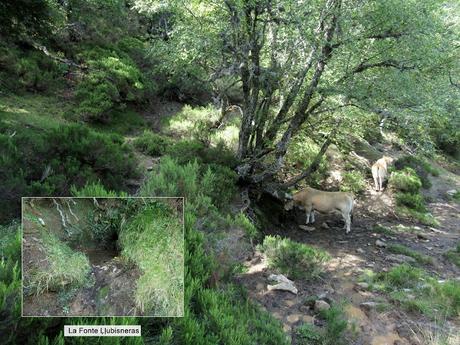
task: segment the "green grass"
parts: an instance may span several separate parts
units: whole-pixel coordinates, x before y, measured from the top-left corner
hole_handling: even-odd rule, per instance
[[[132,109],[128,108],[122,109],[114,109],[110,111],[110,119],[108,123],[92,123],[91,127],[96,129],[99,131],[108,133],[129,134],[134,132],[139,131],[146,127],[146,121],[139,113]]]
[[[72,105],[67,102],[64,102],[55,97],[36,94],[27,93],[22,95],[6,95],[0,96],[0,124],[16,129],[26,125],[42,129],[56,128],[67,122],[65,116],[70,110]]]
[[[311,246],[296,242],[288,238],[283,238],[279,236],[266,236],[262,245],[259,245],[259,249],[267,255],[270,267],[274,268],[281,273],[286,275],[292,279],[296,279],[300,278],[307,279],[312,279],[319,276],[323,269],[323,264],[330,259],[329,254],[323,250],[315,248]]]
[[[347,172],[344,173],[342,182],[340,186],[340,190],[346,192],[351,192],[355,194],[359,194],[364,192],[366,188],[366,183],[364,175],[361,171],[357,170],[353,171]]]
[[[149,130],[145,130],[142,135],[136,138],[133,142],[134,146],[142,152],[148,155],[155,156],[160,156],[165,154],[167,147],[173,144],[173,142],[171,138],[155,133]]]
[[[411,218],[418,221],[423,224],[426,225],[436,227],[434,226],[439,226],[439,221],[429,213],[422,212],[408,208],[408,207],[401,206],[397,206],[396,209],[397,213]]]
[[[141,269],[142,274],[137,283],[135,294],[136,305],[145,315],[166,316],[183,316],[184,284],[184,240],[183,227],[178,218],[167,205],[156,202],[152,202],[144,207],[138,214],[123,227],[119,235],[119,242],[122,248],[122,255],[134,262]]]
[[[452,197],[454,200],[460,202],[460,191],[457,191]]]
[[[387,292],[392,302],[398,304],[406,310],[412,312],[421,313],[433,319],[442,319],[448,317],[457,317],[460,312],[460,282],[455,280],[448,280],[441,283],[435,278],[422,269],[403,264],[395,267],[387,272],[376,273],[369,271],[365,272],[361,279],[369,282],[371,290]]]
[[[403,245],[399,244],[392,244],[388,246],[388,250],[392,253],[405,255],[414,258],[418,263],[423,264],[430,264],[434,263],[432,257],[425,255],[422,254]]]
[[[46,257],[47,265],[39,266],[37,269],[30,272],[30,277],[24,281],[24,289],[33,293],[40,294],[49,290],[54,291],[58,291],[69,288],[83,286],[87,281],[90,268],[90,264],[88,259],[83,253],[73,251],[70,247],[60,240],[53,234],[42,230],[41,235]]]
[[[301,345],[337,345],[346,344],[344,337],[344,334],[347,328],[348,323],[343,310],[343,305],[339,304],[335,304],[330,309],[322,311],[319,316],[327,323],[324,328],[320,329],[311,324],[304,324],[297,328],[295,332],[295,343]]]
[[[455,248],[444,253],[444,255],[446,258],[457,266],[460,267],[460,242],[458,242]]]
[[[388,227],[380,225],[381,224],[377,224],[373,226],[372,229],[373,232],[379,233],[387,235],[394,235],[395,233],[393,230]]]

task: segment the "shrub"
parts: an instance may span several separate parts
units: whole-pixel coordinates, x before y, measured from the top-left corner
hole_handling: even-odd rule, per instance
[[[76,97],[79,102],[77,109],[78,113],[83,115],[90,120],[97,121],[108,119],[108,112],[117,105],[122,105],[128,102],[137,102],[141,100],[143,95],[144,84],[141,72],[132,59],[127,55],[101,48],[96,48],[86,52],[83,57],[86,61],[89,67],[89,71],[78,85],[76,91]]]
[[[202,164],[205,163],[213,163],[223,165],[232,168],[237,165],[237,161],[235,155],[220,142],[216,147],[207,147],[201,142],[194,140],[182,140],[166,148],[166,153],[175,159],[179,164],[183,164],[195,161],[195,160]]]
[[[407,167],[402,170],[393,172],[390,177],[389,182],[392,186],[398,190],[405,192],[412,193],[417,193],[420,189],[422,187],[422,183],[420,179],[416,173],[412,168],[407,168]]]
[[[98,133],[80,125],[70,125],[38,132],[34,130],[21,130],[13,137],[0,133],[0,176],[3,182],[0,188],[0,193],[5,196],[0,202],[2,209],[1,216],[5,217],[18,209],[21,196],[68,195],[73,184],[78,188],[92,182],[100,181],[104,186],[110,189],[118,190],[127,188],[126,181],[138,176],[135,158],[128,146],[123,145],[123,138],[116,135],[107,135]]]
[[[439,171],[433,167],[425,160],[421,158],[412,155],[408,155],[400,158],[395,161],[394,165],[397,170],[403,170],[406,168],[412,168],[416,174],[419,178],[424,189],[425,188],[431,188],[431,183],[428,177],[428,174],[432,174],[434,176],[439,176]]]
[[[250,238],[251,242],[259,235],[259,233],[256,227],[244,213],[238,213],[234,220],[235,225],[239,226],[240,227],[245,231],[246,235]]]
[[[282,238],[278,236],[266,236],[262,245],[258,248],[265,253],[268,258],[270,266],[278,270],[292,279],[302,278],[309,279],[317,278],[322,271],[322,266],[330,257],[325,251],[300,243],[291,240],[287,238]]]
[[[340,191],[351,192],[355,194],[359,194],[364,192],[366,188],[366,184],[365,179],[363,175],[360,171],[354,171],[350,172],[346,172],[344,173],[342,182],[340,187]]]
[[[165,153],[168,146],[172,145],[172,140],[169,138],[152,132],[146,129],[141,136],[135,139],[133,143],[135,147],[145,154],[153,156],[160,156]]]
[[[396,199],[397,205],[402,206],[404,206],[416,211],[424,213],[427,212],[427,211],[424,200],[422,195],[418,194],[404,193],[397,193],[396,195]]]

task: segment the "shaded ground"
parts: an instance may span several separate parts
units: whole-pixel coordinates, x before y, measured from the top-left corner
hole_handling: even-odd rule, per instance
[[[307,302],[311,296],[318,296],[331,302],[346,301],[345,312],[353,325],[347,335],[349,344],[393,345],[400,344],[423,344],[420,330],[439,327],[421,314],[408,314],[387,300],[385,295],[363,289],[358,285],[359,277],[366,268],[376,272],[387,271],[393,266],[401,263],[387,249],[375,245],[378,239],[387,244],[401,244],[433,258],[433,263],[425,265],[424,269],[442,279],[449,278],[460,279],[460,269],[442,256],[446,251],[453,248],[460,239],[460,205],[447,199],[446,191],[450,189],[460,189],[460,177],[442,170],[440,177],[432,177],[433,188],[427,192],[432,199],[428,206],[433,215],[440,221],[440,227],[434,228],[415,224],[394,214],[393,198],[388,190],[382,193],[373,192],[370,184],[365,194],[359,199],[355,210],[351,233],[347,235],[342,228],[343,224],[339,216],[319,214],[311,232],[297,227],[304,222],[303,212],[299,213],[294,221],[292,216],[280,226],[267,226],[264,231],[266,235],[278,235],[327,250],[333,258],[326,266],[324,275],[319,280],[312,282],[297,280],[295,284],[299,291],[298,296],[288,292],[267,290],[268,277],[273,271],[268,268],[264,256],[259,253],[244,263],[248,270],[236,279],[247,288],[250,297],[282,322],[285,330],[296,345],[295,329],[303,323],[311,323],[321,326],[321,322]],[[389,234],[373,231],[374,226],[378,223],[392,229]],[[460,320],[451,320],[445,327],[459,328]],[[380,307],[366,307],[365,302],[378,302]]]

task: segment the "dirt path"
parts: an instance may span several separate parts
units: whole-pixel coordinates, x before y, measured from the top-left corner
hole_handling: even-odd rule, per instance
[[[346,301],[345,313],[354,326],[355,332],[348,332],[348,344],[392,345],[397,344],[424,344],[416,333],[427,327],[437,327],[431,321],[418,314],[408,314],[387,300],[385,295],[360,288],[359,278],[367,268],[376,272],[387,271],[393,266],[401,263],[386,248],[375,245],[378,239],[386,244],[401,244],[433,258],[433,263],[423,266],[427,271],[442,278],[460,278],[460,269],[444,258],[443,253],[452,248],[460,239],[460,205],[447,199],[445,191],[459,187],[460,176],[441,173],[440,177],[433,178],[433,188],[429,193],[433,201],[428,206],[433,215],[440,221],[440,226],[435,228],[415,224],[407,220],[399,218],[393,213],[394,205],[390,192],[376,193],[370,188],[358,202],[351,233],[347,235],[341,228],[340,217],[319,215],[312,231],[301,230],[298,226],[302,221],[285,223],[280,227],[265,228],[265,235],[277,235],[327,250],[333,259],[327,263],[325,275],[316,282],[294,281],[299,293],[295,295],[289,292],[267,290],[268,277],[273,271],[269,269],[263,255],[258,253],[250,260],[245,263],[248,271],[237,279],[248,289],[249,296],[282,322],[285,330],[292,337],[293,345],[297,343],[295,329],[305,322],[321,326],[321,322],[306,302],[314,296],[320,297],[324,300],[334,302]],[[395,231],[387,234],[375,230],[374,226],[379,223]],[[365,302],[377,302],[382,308],[376,307]]]

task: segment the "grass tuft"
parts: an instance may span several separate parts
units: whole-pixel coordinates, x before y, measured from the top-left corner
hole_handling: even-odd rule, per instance
[[[323,250],[299,243],[287,238],[282,238],[279,236],[266,236],[262,245],[259,245],[259,249],[267,255],[270,266],[278,270],[292,279],[304,278],[305,279],[312,279],[319,276],[323,269],[323,264],[330,259],[329,254]]]
[[[418,263],[423,264],[432,264],[433,260],[431,256],[424,255],[403,245],[399,244],[392,244],[388,246],[388,250],[393,253],[405,255],[414,258]]]

